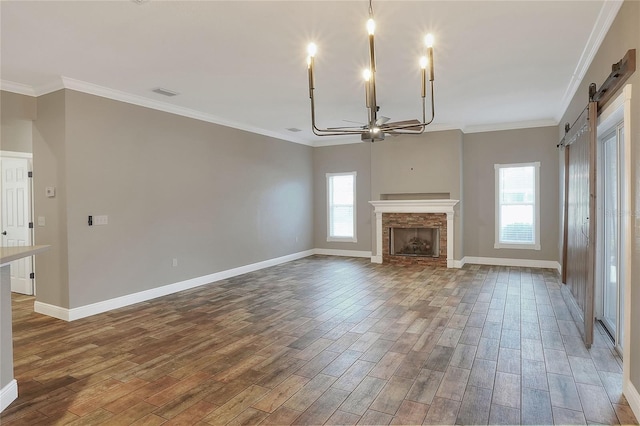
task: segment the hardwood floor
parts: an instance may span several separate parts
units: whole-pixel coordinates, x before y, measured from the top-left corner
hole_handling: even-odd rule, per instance
[[[559,292],[558,275],[550,270],[466,265],[465,269],[453,269],[373,265],[366,259],[315,256],[69,323],[33,313],[33,297],[13,296],[15,369],[20,395],[0,416],[2,426],[46,424],[178,425],[209,424],[509,424],[638,423],[621,392],[622,364],[601,329],[597,329],[593,349],[586,351]]]

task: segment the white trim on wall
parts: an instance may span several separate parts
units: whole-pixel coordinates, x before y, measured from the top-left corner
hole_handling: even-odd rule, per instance
[[[33,311],[67,321],[72,321],[116,309],[131,305],[207,284],[266,268],[313,255],[316,251],[312,249],[272,259],[219,272],[139,292],[70,309],[35,301]]]
[[[313,250],[315,254],[319,255],[340,256],[349,257],[366,258],[370,258],[373,252],[369,251],[345,250],[333,249],[329,249],[317,248]]]
[[[623,377],[623,393],[627,400],[634,414],[637,418],[640,413],[640,395],[638,391],[630,380],[625,380]]]
[[[495,236],[494,249],[520,249],[541,250],[540,241],[540,161],[536,162],[505,164],[494,164],[495,178]],[[500,171],[504,168],[521,168],[524,167],[534,167],[534,177],[535,183],[533,212],[534,216],[534,239],[533,243],[520,243],[514,242],[510,243],[500,241],[500,230],[502,222],[501,217],[501,200]]]
[[[68,89],[101,97],[148,108],[211,123],[283,140],[305,145],[312,146],[312,142],[293,136],[243,124],[210,114],[153,99],[82,81],[67,77],[61,76],[59,81],[55,81],[45,86],[34,88],[30,86],[5,80],[0,81],[2,90],[34,97],[41,96],[62,89]]]
[[[6,80],[0,80],[0,89],[4,91],[23,95],[32,97],[36,97],[37,95],[35,90],[32,86],[24,84]]]
[[[16,379],[14,379],[0,390],[0,412],[1,412],[10,405],[13,401],[17,399],[18,395],[18,388]]]
[[[326,242],[338,242],[357,243],[357,171],[353,171],[351,172],[326,173],[326,199],[327,215],[326,213],[327,221],[327,233]],[[332,186],[334,177],[339,177],[342,176],[353,176],[353,186],[352,221],[353,227],[352,231],[353,235],[349,237],[331,236],[332,226],[331,227],[332,212]]]
[[[574,72],[563,96],[562,101],[555,118],[559,122],[569,106],[571,101],[574,97],[601,44],[609,30],[623,3],[623,0],[609,0],[603,2],[598,16],[582,53],[577,64]]]
[[[316,248],[272,259],[175,283],[152,289],[75,308],[69,309],[37,301],[34,304],[34,311],[46,315],[66,321],[72,321],[116,309],[143,302],[196,287],[213,283],[236,276],[285,263],[291,261],[314,255],[324,255],[363,258],[370,258],[373,263],[381,263],[382,259],[368,251],[344,250]],[[493,258],[479,257],[465,257],[461,260],[451,259],[451,264],[447,267],[461,268],[466,264],[473,264],[503,266],[513,266],[552,269],[560,270],[560,264],[556,261],[546,261],[523,259]]]
[[[324,255],[364,258],[371,258],[371,251],[341,250],[316,248],[268,260],[183,281],[95,303],[70,309],[37,301],[33,305],[35,312],[66,321],[72,321],[116,309],[143,302],[196,287],[212,283],[247,273],[270,267],[317,254]]]
[[[560,272],[561,268],[560,263],[556,261],[544,260],[521,259],[505,258],[475,257],[466,256],[460,261],[461,267],[467,264],[477,264],[482,265],[503,266],[524,267],[548,269],[554,269]]]
[[[623,360],[631,360],[631,296],[632,242],[631,235],[633,223],[631,202],[632,198],[631,185],[632,181],[631,174],[631,140],[632,136],[631,125],[631,112],[632,84],[627,84],[623,89],[622,94],[618,97],[623,105],[624,137],[622,145],[624,163],[622,166],[624,175],[622,179],[625,183],[623,187],[624,193],[622,197],[622,209],[624,213],[621,217],[622,221],[621,226],[622,246],[622,262],[626,265],[622,279],[625,293],[623,327],[624,331],[623,342]],[[640,397],[637,390],[631,382],[629,362],[623,362],[623,389],[628,389],[629,395],[625,394],[636,417],[640,416]],[[632,397],[636,403],[631,403]]]
[[[34,154],[30,153],[12,151],[0,150],[0,157],[4,157],[21,158],[32,159]]]

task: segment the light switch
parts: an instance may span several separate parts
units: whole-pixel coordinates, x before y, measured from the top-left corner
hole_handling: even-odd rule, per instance
[[[93,217],[93,224],[96,225],[107,225],[108,223],[108,216],[106,215],[98,215]]]
[[[38,216],[37,220],[38,226],[45,226],[45,217],[43,216]]]
[[[46,187],[45,192],[47,197],[51,198],[55,197],[55,187]]]

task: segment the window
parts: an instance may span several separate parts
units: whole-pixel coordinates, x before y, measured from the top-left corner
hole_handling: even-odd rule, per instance
[[[496,223],[494,248],[511,248],[540,250],[539,231],[539,174],[540,162],[533,163],[507,164],[495,164],[496,207],[495,218]]]
[[[347,173],[327,173],[327,198],[328,202],[327,223],[327,241],[335,241],[356,242],[356,207],[355,203],[356,195],[356,172],[351,172]]]

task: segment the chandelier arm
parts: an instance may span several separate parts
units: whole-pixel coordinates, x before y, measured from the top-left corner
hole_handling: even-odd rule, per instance
[[[383,126],[381,131],[392,131],[405,130],[413,128],[420,126],[422,130],[418,131],[399,132],[397,133],[404,134],[422,134],[427,126],[433,122],[435,115],[435,105],[433,89],[433,81],[430,82],[431,94],[430,98],[431,108],[431,117],[429,121],[426,121],[426,98],[423,98],[423,119],[421,123],[415,124],[409,124],[394,126]]]
[[[334,130],[324,129],[318,128],[316,124],[315,109],[315,98],[314,93],[315,89],[314,76],[314,62],[312,57],[309,63],[309,94],[311,110],[312,129],[313,133],[317,136],[340,136],[354,134],[362,134],[362,129],[358,128],[338,130]]]
[[[375,46],[374,35],[375,23],[373,19],[373,13],[372,0],[369,0],[369,20],[366,25],[369,32],[369,54],[370,64],[368,72],[365,76],[365,90],[369,121],[368,126],[360,127],[340,127],[321,129],[316,125],[314,87],[314,56],[316,52],[316,47],[312,42],[308,49],[309,55],[307,59],[309,76],[309,94],[311,106],[312,132],[317,136],[361,135],[363,140],[371,138],[371,142],[384,139],[384,132],[393,132],[397,134],[423,134],[426,127],[434,121],[435,115],[434,84],[432,36],[428,35],[425,39],[427,46],[427,58],[421,59],[422,75],[422,86],[421,90],[422,106],[422,121],[414,120],[412,124],[393,125],[389,126],[379,125],[377,118],[378,108],[376,94],[376,79]],[[429,63],[428,78],[430,90],[431,117],[427,122],[426,103],[426,86],[427,74],[426,67]],[[375,136],[379,131],[383,134]]]

